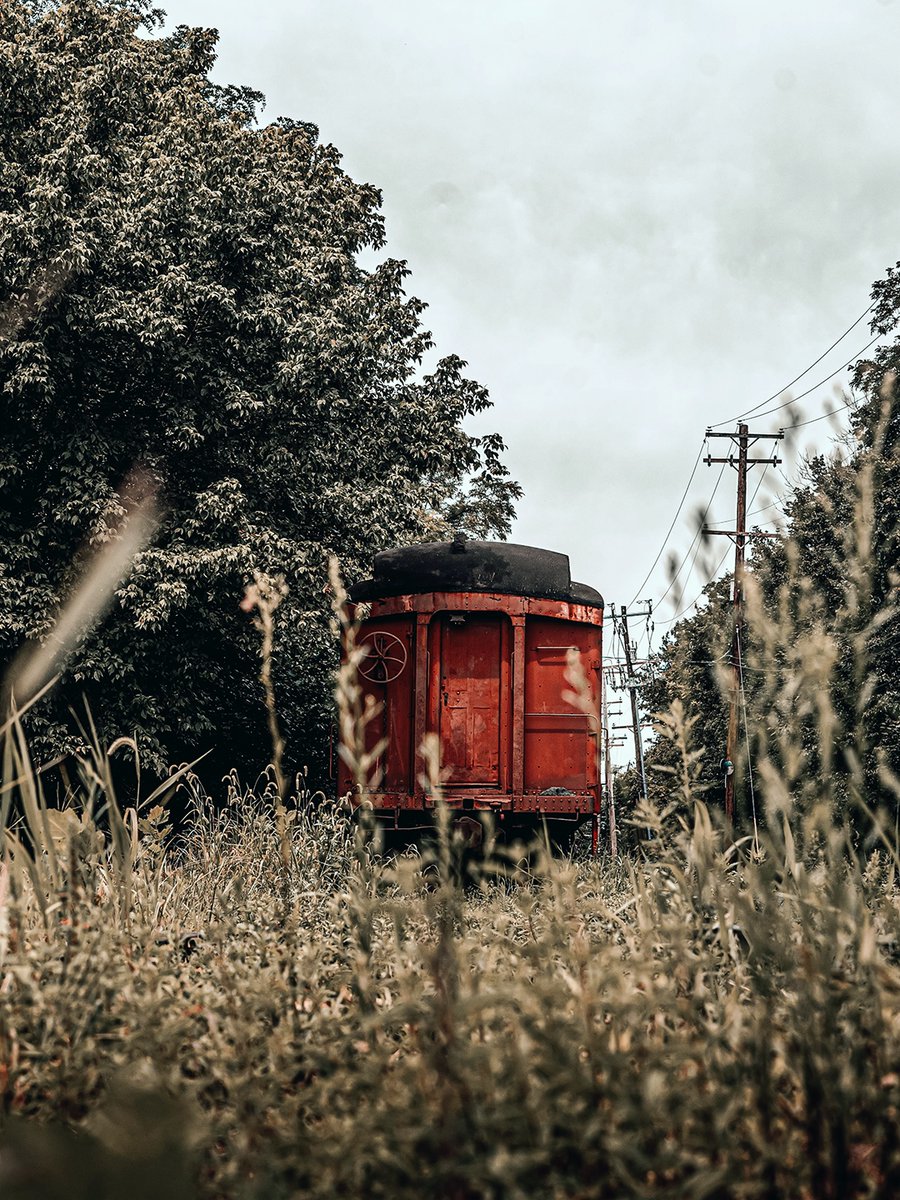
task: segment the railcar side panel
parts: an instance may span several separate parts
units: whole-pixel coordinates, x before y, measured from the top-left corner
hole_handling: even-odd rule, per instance
[[[525,639],[524,783],[526,792],[541,792],[549,788],[564,788],[572,792],[582,792],[597,785],[596,738],[590,717],[563,697],[572,688],[565,676],[569,648],[578,650],[595,706],[597,701],[599,654],[599,631],[597,626],[531,616],[526,622]]]
[[[367,752],[372,752],[380,742],[384,743],[373,778],[380,774],[379,791],[403,793],[409,792],[413,782],[412,742],[413,738],[413,701],[415,685],[414,624],[410,615],[365,621],[360,629],[358,643],[368,650],[360,665],[359,680],[365,696],[372,698],[378,709],[377,714],[366,727],[365,740]]]

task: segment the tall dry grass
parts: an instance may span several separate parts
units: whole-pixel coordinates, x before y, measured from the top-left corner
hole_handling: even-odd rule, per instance
[[[52,824],[53,852],[29,822],[7,849],[0,943],[0,1088],[5,1132],[0,1167],[3,1195],[44,1196],[87,1162],[106,1188],[127,1177],[131,1195],[171,1170],[171,1195],[268,1196],[895,1196],[900,1185],[897,1106],[900,1095],[900,927],[894,855],[876,850],[864,865],[823,812],[816,849],[799,855],[789,819],[763,835],[755,861],[725,842],[706,806],[683,793],[666,812],[649,807],[637,816],[655,832],[643,861],[575,863],[538,855],[526,876],[501,860],[461,888],[447,823],[431,853],[382,861],[353,839],[343,812],[327,801],[291,796],[290,907],[281,904],[284,863],[274,814],[275,784],[254,792],[231,780],[227,805],[219,808],[188,777],[194,821],[178,846],[166,846],[162,810],[121,818],[128,839],[120,845],[76,805]],[[675,714],[670,732],[685,736]]]
[[[829,706],[827,630],[804,626],[790,668],[773,680],[772,724],[756,754],[760,809],[757,835],[730,838],[697,788],[698,766],[689,720],[678,706],[660,721],[677,754],[664,805],[644,805],[632,818],[652,833],[640,858],[574,862],[536,849],[524,871],[500,849],[462,881],[461,852],[440,804],[433,847],[384,860],[364,823],[354,830],[338,802],[291,787],[274,770],[251,788],[230,776],[224,803],[209,798],[187,768],[167,786],[187,790],[192,819],[180,838],[168,834],[165,790],[122,812],[113,791],[110,753],[99,747],[75,766],[66,810],[48,808],[17,717],[4,728],[4,846],[0,898],[0,1194],[11,1196],[93,1195],[244,1197],[481,1197],[800,1198],[893,1197],[900,1194],[900,911],[894,829],[857,788],[871,841],[863,846],[831,795],[809,788],[802,766],[810,719],[820,723],[823,754],[836,726]],[[352,656],[338,683],[345,754],[362,779],[372,768]],[[785,625],[751,604],[760,665],[798,630],[796,606],[786,605]],[[440,766],[433,745],[425,753],[433,789],[440,788]]]

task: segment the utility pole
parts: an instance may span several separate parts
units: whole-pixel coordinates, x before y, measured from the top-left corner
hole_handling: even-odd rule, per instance
[[[609,843],[611,856],[616,857],[618,853],[617,838],[617,824],[615,804],[615,779],[612,761],[612,747],[622,744],[610,735],[610,718],[621,715],[620,707],[611,708],[609,697],[609,686],[605,678],[614,668],[616,664],[606,664],[603,668],[603,677],[601,714],[603,762],[604,793],[606,800],[609,825]],[[596,818],[594,823],[593,844],[596,851]],[[613,608],[612,614],[615,621],[615,612]]]
[[[739,423],[737,433],[716,433],[707,428],[706,438],[730,438],[737,448],[738,454],[714,458],[709,455],[704,459],[706,465],[728,464],[737,470],[737,492],[736,525],[734,530],[718,530],[705,527],[704,533],[731,537],[735,546],[735,560],[733,582],[733,623],[731,657],[732,677],[729,695],[729,717],[725,759],[721,760],[724,779],[726,819],[732,823],[734,819],[734,764],[736,751],[741,672],[741,639],[743,623],[745,549],[747,537],[779,537],[777,534],[746,531],[747,479],[748,468],[760,464],[777,466],[782,461],[774,453],[768,457],[748,457],[749,448],[759,440],[781,440],[784,436],[783,429],[776,433],[750,433],[746,423]]]
[[[613,857],[617,857],[617,831],[614,786],[614,774],[612,769],[610,735],[607,727],[605,739],[605,765],[610,843],[610,852]]]
[[[610,855],[617,857],[617,834],[614,797],[609,726],[610,710],[606,689],[604,686],[602,701],[602,724],[604,779],[609,825]],[[595,817],[593,837],[594,852],[596,853],[597,822]]]
[[[620,609],[623,640],[627,671],[626,687],[630,696],[634,736],[636,768],[638,772],[641,794],[646,803],[648,797],[641,731],[638,711],[637,682],[634,676],[631,646],[629,636],[627,607],[623,604]],[[632,616],[648,616],[652,614],[648,609],[647,613],[633,613]]]

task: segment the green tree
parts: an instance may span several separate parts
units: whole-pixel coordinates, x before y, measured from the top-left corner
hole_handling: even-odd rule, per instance
[[[285,575],[290,591],[280,615],[275,668],[279,704],[294,766],[321,747],[330,704],[328,676],[335,653],[327,626],[326,559],[336,553],[350,576],[365,572],[374,549],[443,534],[456,525],[474,536],[506,535],[519,491],[502,465],[500,438],[468,436],[464,419],[490,406],[485,389],[465,377],[461,359],[446,356],[429,375],[420,368],[432,341],[422,324],[423,303],[405,293],[406,264],[388,259],[370,271],[359,266],[359,252],[385,245],[379,191],[349,178],[311,124],[286,120],[258,126],[259,92],[211,83],[216,33],[183,27],[164,37],[147,0],[9,0],[0,9],[0,655],[8,658],[24,640],[44,638],[92,546],[108,538],[122,512],[122,485],[136,463],[158,486],[164,516],[153,545],[140,554],[108,617],[77,651],[52,699],[33,715],[32,732],[41,756],[65,751],[74,736],[67,708],[85,695],[104,736],[136,732],[155,769],[215,745],[220,768],[238,761],[251,768],[265,761],[266,740],[255,635],[237,605],[254,570]]]
[[[850,432],[837,443],[833,454],[815,456],[806,463],[803,479],[786,505],[788,540],[759,549],[755,570],[768,620],[793,630],[792,639],[814,647],[828,669],[817,677],[814,669],[805,681],[806,708],[801,701],[794,710],[804,730],[803,747],[808,775],[831,789],[842,804],[860,788],[872,803],[889,798],[883,787],[882,767],[900,768],[900,679],[896,670],[900,645],[898,581],[900,461],[893,378],[877,363],[860,364],[855,375],[860,389],[852,406]],[[814,688],[825,690],[836,721],[831,736],[823,739],[821,708],[811,695]],[[766,720],[774,689],[771,678],[757,681],[756,720]],[[797,672],[798,666],[787,652],[774,657],[784,676]],[[782,724],[790,717],[783,711]]]
[[[659,651],[641,674],[641,700],[644,711],[653,714],[668,712],[675,701],[680,701],[688,719],[692,721],[691,744],[703,750],[698,785],[721,798],[721,773],[719,765],[725,753],[727,733],[727,713],[722,702],[722,678],[729,661],[731,575],[708,584],[704,591],[707,603],[691,617],[679,621],[664,638]],[[669,790],[670,772],[676,767],[676,751],[672,742],[654,736],[646,754],[648,793],[655,802],[663,802]]]

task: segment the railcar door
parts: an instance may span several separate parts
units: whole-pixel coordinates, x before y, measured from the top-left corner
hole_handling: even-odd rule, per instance
[[[504,651],[507,640],[503,635],[503,615],[493,613],[446,613],[441,616],[438,720],[442,765],[449,773],[448,787],[461,786],[498,787],[500,782],[501,744],[501,681]]]

